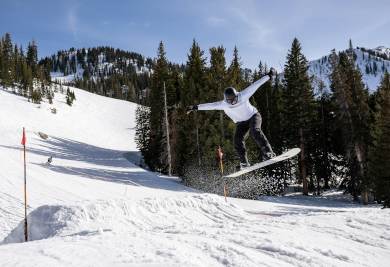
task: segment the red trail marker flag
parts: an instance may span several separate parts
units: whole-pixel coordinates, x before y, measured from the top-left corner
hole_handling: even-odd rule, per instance
[[[23,134],[21,142],[21,144],[25,146],[26,144],[26,138],[25,129],[23,126]]]

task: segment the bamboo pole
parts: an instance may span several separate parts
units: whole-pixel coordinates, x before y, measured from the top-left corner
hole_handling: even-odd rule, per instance
[[[25,242],[29,241],[28,240],[28,230],[27,211],[27,190],[26,171],[26,142],[25,129],[23,126],[23,135],[22,142],[24,150],[24,211],[25,215],[24,224],[24,230]]]
[[[222,179],[223,177],[224,183],[224,192],[225,202],[227,202],[227,188],[225,179],[223,175],[224,174],[223,157],[223,152],[221,147],[219,146],[217,150],[217,156],[218,156],[220,171]]]

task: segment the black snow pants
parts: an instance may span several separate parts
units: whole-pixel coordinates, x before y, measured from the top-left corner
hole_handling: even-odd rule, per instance
[[[239,157],[241,163],[248,163],[247,154],[246,156],[245,140],[248,135],[248,130],[251,136],[254,140],[260,149],[263,156],[269,152],[273,152],[271,147],[266,137],[261,129],[262,118],[260,113],[255,113],[249,120],[236,123],[236,129],[234,139],[234,146],[236,150]]]

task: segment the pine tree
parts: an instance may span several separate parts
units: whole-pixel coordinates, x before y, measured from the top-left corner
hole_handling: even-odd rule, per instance
[[[173,173],[178,173],[178,171],[181,167],[178,162],[178,155],[177,151],[180,140],[179,139],[179,131],[182,126],[180,120],[186,119],[184,116],[182,107],[180,107],[180,99],[182,91],[183,85],[183,77],[181,74],[180,68],[177,66],[171,66],[170,82],[167,85],[167,96],[169,117],[170,131],[170,138],[172,169]]]
[[[194,39],[187,60],[184,78],[184,85],[180,103],[183,108],[180,113],[178,118],[181,124],[178,134],[177,159],[178,170],[179,174],[185,174],[185,168],[189,165],[201,165],[202,157],[202,153],[207,152],[207,147],[204,146],[203,142],[206,138],[207,132],[207,127],[205,123],[205,119],[208,114],[198,112],[189,116],[185,115],[185,106],[207,102],[209,97],[209,91],[207,88],[207,80],[204,53],[200,48],[197,42]]]
[[[46,98],[48,99],[49,103],[49,104],[53,104],[54,93],[53,92],[51,89],[52,88],[48,88],[46,91]]]
[[[287,56],[287,60],[284,71],[283,112],[283,124],[284,136],[286,139],[286,147],[300,147],[301,151],[299,159],[300,173],[300,179],[303,184],[304,194],[308,194],[307,175],[310,169],[312,161],[311,154],[313,142],[311,132],[312,132],[311,125],[316,116],[315,112],[314,99],[311,82],[307,73],[308,66],[306,58],[302,53],[299,41],[295,38],[293,41],[292,46]]]
[[[31,70],[25,61],[26,60],[22,60],[21,65],[22,75],[21,80],[22,88],[22,92],[23,96],[30,98],[32,96],[33,86],[33,79]]]
[[[378,200],[383,202],[384,207],[390,208],[390,168],[389,170],[390,162],[390,75],[386,72],[378,89],[377,96],[377,103],[376,109],[377,109],[374,127],[372,132],[373,138],[373,142],[370,148],[368,168],[369,170],[369,175],[372,179],[373,187],[375,195]]]
[[[337,107],[338,123],[343,132],[343,144],[349,172],[348,179],[345,179],[343,183],[356,201],[360,192],[367,190],[369,185],[366,173],[366,169],[367,145],[369,141],[369,124],[370,118],[368,103],[368,93],[363,84],[361,73],[356,67],[354,61],[354,57],[350,54],[344,52],[337,55],[333,49],[331,59],[332,69],[331,78],[331,86],[335,103]]]
[[[66,103],[70,106],[74,105],[73,104],[74,99],[75,101],[75,97],[74,92],[69,89],[69,87],[67,87],[66,96]]]
[[[40,103],[42,100],[42,94],[40,90],[33,90],[31,93],[31,99],[33,103],[40,104]]]
[[[267,96],[268,100],[268,110],[269,114],[267,116],[268,123],[266,124],[267,130],[266,128],[267,135],[266,135],[275,153],[281,154],[283,149],[283,138],[280,133],[282,130],[282,116],[283,108],[282,104],[283,86],[280,81],[279,74],[275,78],[274,84],[270,90],[270,94]]]
[[[72,102],[77,99],[76,98],[74,91],[71,91],[71,94]]]
[[[330,93],[326,91],[326,87],[323,81],[319,79],[317,87],[319,95],[316,100],[318,104],[317,107],[318,120],[315,121],[313,127],[315,129],[313,133],[316,139],[316,143],[313,155],[315,164],[315,168],[316,184],[317,194],[320,194],[322,180],[325,189],[329,189],[332,172],[334,172],[336,167],[331,158],[334,157],[333,151],[335,144],[337,147],[336,141],[333,137],[334,133],[334,129],[332,128],[333,122],[333,111],[335,108],[331,99]]]
[[[161,41],[158,49],[158,54],[152,78],[152,83],[150,97],[150,143],[149,148],[152,153],[151,158],[145,158],[146,163],[154,170],[158,170],[163,171],[166,166],[166,163],[162,157],[164,153],[164,141],[163,114],[163,90],[164,82],[168,81],[169,73],[168,62],[166,58],[166,55],[163,43]]]
[[[225,155],[234,155],[232,140],[233,132],[227,126],[229,122],[226,118],[223,111],[218,111],[216,112],[210,112],[206,114],[208,120],[207,124],[210,126],[206,129],[208,132],[208,136],[206,141],[203,145],[207,147],[209,158],[214,156],[216,147],[220,146],[224,149]],[[222,98],[224,90],[227,86],[227,75],[225,53],[226,49],[221,46],[210,48],[210,67],[207,72],[207,74],[209,93],[207,102],[211,102],[218,101]]]
[[[38,60],[37,46],[34,40],[32,42],[28,44],[27,53],[27,58],[26,56],[28,66],[31,68],[33,77],[35,78],[38,77],[38,68],[37,64]]]
[[[231,86],[235,88],[242,88],[245,86],[243,77],[242,73],[241,64],[240,58],[238,54],[238,50],[236,46],[234,48],[232,61],[228,69],[228,80],[229,86]]]
[[[13,73],[14,71],[14,81],[15,83],[19,83],[21,82],[21,78],[22,74],[21,66],[20,61],[21,63],[22,57],[24,55],[21,55],[19,49],[17,45],[15,45],[14,48],[14,53],[13,51],[14,57],[13,55],[14,62],[13,66],[14,68]]]
[[[3,84],[6,88],[12,85],[14,81],[14,75],[13,70],[14,72],[13,61],[13,45],[11,39],[11,35],[8,33],[6,33],[2,40],[2,54],[1,59],[2,57],[1,75],[0,75],[2,86]]]

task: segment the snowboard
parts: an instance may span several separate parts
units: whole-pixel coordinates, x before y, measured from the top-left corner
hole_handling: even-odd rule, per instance
[[[241,170],[225,176],[223,177],[227,178],[233,178],[253,171],[275,163],[280,162],[293,157],[295,156],[301,151],[300,148],[294,148],[287,151],[282,154],[268,160],[258,163],[255,164],[251,166],[244,168]]]

